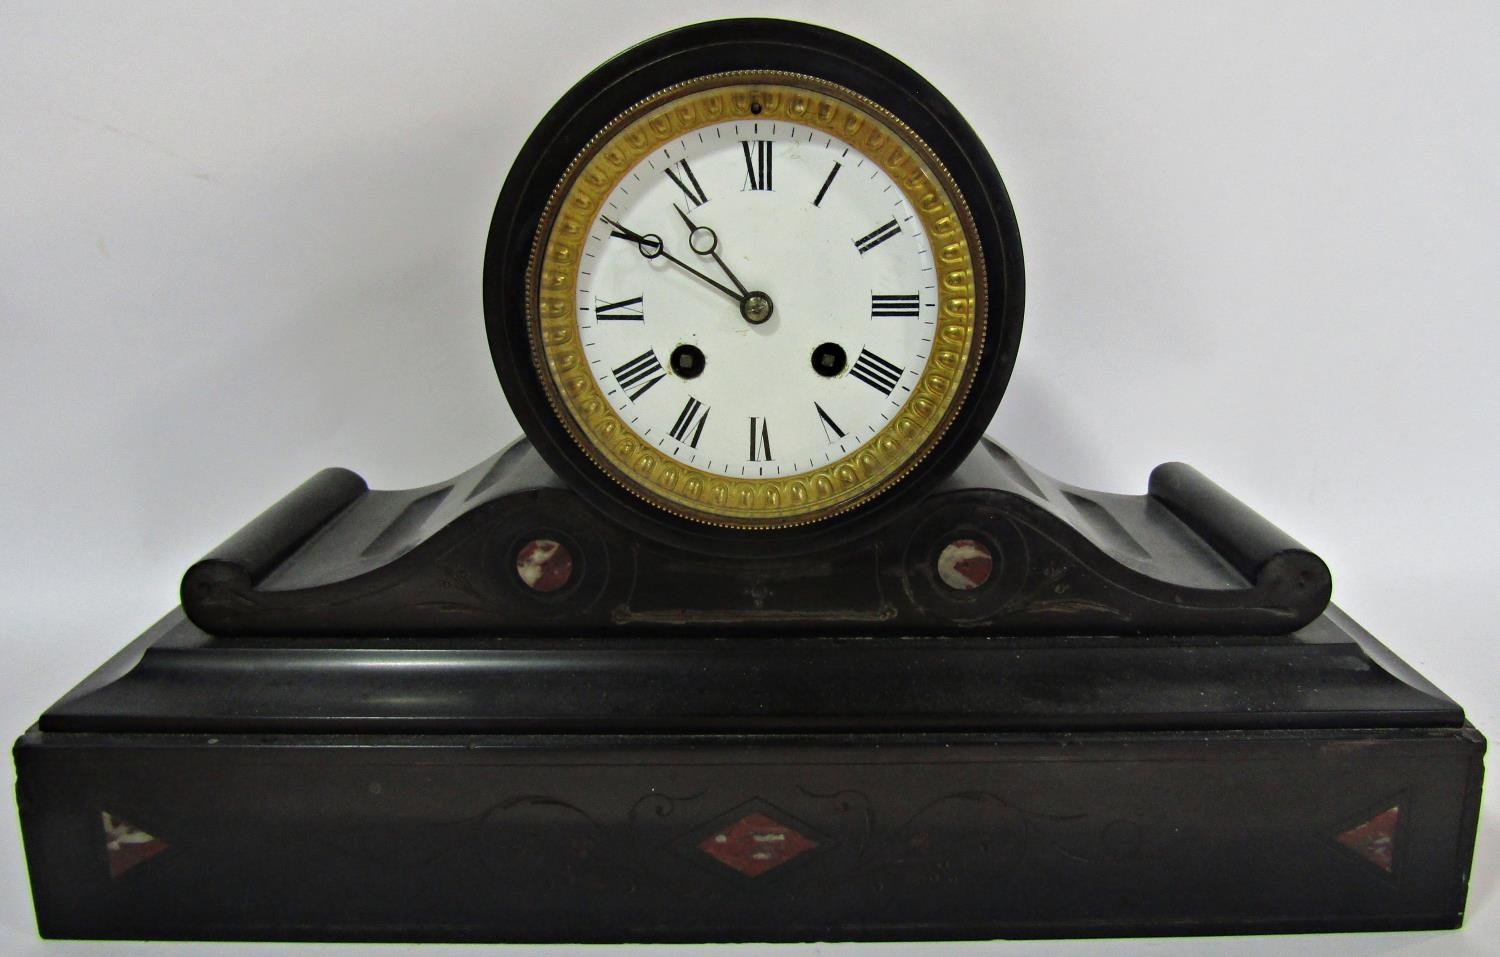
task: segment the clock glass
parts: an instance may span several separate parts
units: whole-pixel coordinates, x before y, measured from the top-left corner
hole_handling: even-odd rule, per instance
[[[947,429],[973,383],[985,332],[984,267],[969,210],[943,166],[913,132],[874,102],[832,83],[790,73],[744,72],[708,76],[666,90],[624,111],[581,152],[554,191],[538,227],[527,285],[532,357],[555,413],[594,464],[633,494],[683,518],[730,527],[768,528],[811,523],[849,510],[890,488],[917,467]]]

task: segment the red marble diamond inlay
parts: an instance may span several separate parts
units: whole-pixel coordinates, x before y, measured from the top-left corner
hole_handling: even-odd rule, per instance
[[[747,877],[757,877],[786,863],[819,845],[792,828],[756,811],[713,833],[698,845],[699,849]]]
[[[1393,869],[1396,831],[1400,812],[1399,806],[1393,806],[1364,822],[1339,834],[1337,838],[1339,843],[1387,873],[1391,873]]]

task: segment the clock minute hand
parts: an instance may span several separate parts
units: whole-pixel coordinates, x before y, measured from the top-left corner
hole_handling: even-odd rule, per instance
[[[640,234],[607,217],[601,217],[602,221],[611,226],[615,231],[611,234],[636,244],[641,254],[648,259],[662,257],[724,293],[737,303],[741,303],[744,297],[740,294],[690,265],[676,258],[667,251],[661,238],[653,234],[647,235]]]

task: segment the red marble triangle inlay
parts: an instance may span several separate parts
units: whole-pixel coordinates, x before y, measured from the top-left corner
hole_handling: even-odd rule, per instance
[[[111,878],[117,878],[128,871],[168,849],[167,843],[106,811],[101,811],[101,819],[105,837],[105,845]]]
[[[1339,843],[1387,873],[1393,872],[1396,833],[1400,810],[1399,806],[1392,806],[1364,822],[1341,833],[1336,838]]]

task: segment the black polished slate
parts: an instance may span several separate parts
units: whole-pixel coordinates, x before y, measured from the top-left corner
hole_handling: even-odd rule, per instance
[[[184,602],[56,704],[16,743],[17,789],[39,926],[45,936],[320,940],[625,941],[977,938],[1436,928],[1461,922],[1478,811],[1484,741],[1460,709],[1327,601],[1328,569],[1306,549],[1185,465],[1158,468],[1146,496],[1103,495],[1054,482],[987,442],[910,517],[875,530],[841,559],[703,559],[621,533],[562,488],[523,442],[452,482],[408,492],[369,492],[354,473],[331,469],[252,522],[185,575]],[[565,540],[577,558],[573,583],[552,596],[528,592],[514,568],[520,544],[542,534]],[[997,559],[984,587],[957,593],[934,578],[936,555],[955,538],[985,542]],[[762,873],[709,852],[747,832],[797,851]],[[155,853],[138,862],[104,825],[127,829]]]
[[[1293,635],[1155,639],[1106,637],[861,639],[801,638],[305,639],[215,638],[173,612],[41,717],[42,731],[359,733],[372,731],[470,733],[610,731],[614,733],[675,732],[994,730],[1022,731],[1386,727],[1452,727],[1462,723],[1462,709],[1410,670],[1336,608]]]
[[[612,942],[990,938],[1438,928],[1462,922],[1486,745],[1458,708],[1330,603],[1330,573],[1319,557],[1185,464],[1159,466],[1144,495],[1108,495],[1056,482],[983,439],[1019,346],[1023,285],[1018,229],[997,170],[955,107],[906,65],[858,40],[802,24],[740,19],[690,27],[631,48],[576,85],[528,138],[501,195],[486,252],[485,305],[491,352],[518,419],[530,437],[448,482],[406,491],[374,491],[347,469],[322,471],[193,565],[182,579],[182,604],[48,710],[15,744],[16,790],[39,930],[44,936],[167,939]],[[973,212],[986,263],[989,322],[981,378],[921,468],[862,509],[771,537],[674,521],[605,479],[557,426],[537,379],[523,315],[537,219],[565,164],[625,105],[708,71],[812,69],[895,110],[948,166]],[[526,586],[516,562],[539,539],[563,544],[573,561],[566,585],[548,593]],[[971,590],[945,584],[941,554],[956,542],[991,554]]]
[[[444,941],[819,941],[1285,932],[1452,927],[1461,919],[1477,813],[1483,741],[1470,727],[1420,729],[859,735],[256,735],[29,733],[17,744],[18,793],[39,925],[44,936],[105,938]],[[755,876],[726,865],[705,850],[748,820],[765,836],[797,841],[798,856]],[[101,812],[166,844],[161,853],[112,877]],[[1400,819],[1362,853],[1339,839],[1394,808]]]
[[[734,634],[901,636],[1088,634],[1283,635],[1314,620],[1328,603],[1332,579],[1317,556],[1187,465],[1172,462],[1153,471],[1146,496],[1095,492],[1055,481],[986,439],[918,508],[836,548],[773,558],[722,557],[694,552],[632,535],[560,483],[526,439],[447,482],[405,491],[370,491],[356,474],[338,468],[319,473],[189,568],[182,585],[183,610],[194,623],[216,635],[295,637],[350,635],[529,637],[544,635],[720,636]],[[527,588],[513,571],[524,544],[539,538],[561,541],[573,556],[574,576],[563,590],[543,594]],[[981,541],[997,559],[989,581],[972,591],[956,591],[938,580],[939,551],[955,540]]]

